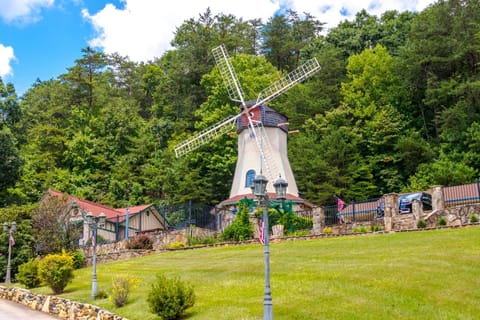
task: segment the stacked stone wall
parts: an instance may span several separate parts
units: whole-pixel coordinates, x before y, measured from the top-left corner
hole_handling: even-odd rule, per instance
[[[188,236],[197,237],[201,239],[208,237],[212,237],[216,236],[215,232],[213,231],[192,226],[192,228],[186,228],[179,230],[175,230],[168,232],[162,232],[154,234],[146,234],[153,242],[153,250],[133,250],[127,249],[128,240],[123,240],[116,242],[105,244],[97,245],[96,248],[97,262],[100,263],[111,261],[124,260],[160,252],[169,249],[170,245],[174,243],[188,243]],[[86,261],[87,266],[91,265],[92,261],[92,247],[84,247],[83,251]]]
[[[18,303],[28,307],[34,310],[43,312],[59,318],[59,319],[78,320],[89,320],[93,319],[98,320],[126,320],[126,318],[121,317],[110,312],[93,305],[77,302],[54,296],[36,294],[24,289],[0,286],[0,298]]]

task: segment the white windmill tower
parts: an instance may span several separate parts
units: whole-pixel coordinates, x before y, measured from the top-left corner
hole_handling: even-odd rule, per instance
[[[287,193],[298,198],[298,191],[292,171],[287,156],[287,141],[288,127],[287,118],[283,115],[266,106],[267,103],[281,94],[312,75],[319,70],[320,66],[316,58],[311,59],[283,78],[275,82],[267,88],[260,92],[256,100],[245,102],[244,93],[229,59],[225,46],[221,45],[212,50],[218,68],[231,100],[241,103],[240,108],[240,113],[232,116],[201,132],[175,147],[176,158],[180,157],[193,150],[198,148],[214,139],[219,135],[230,131],[236,124],[238,137],[238,156],[235,173],[230,194],[231,199],[251,195],[250,187],[256,174],[263,174],[269,181],[273,181],[280,176],[288,181]],[[266,192],[274,193],[273,184],[269,184]]]

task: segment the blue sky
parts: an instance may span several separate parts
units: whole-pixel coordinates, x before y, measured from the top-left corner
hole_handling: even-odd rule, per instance
[[[4,81],[13,83],[18,94],[22,95],[37,79],[44,80],[56,78],[67,71],[81,55],[81,49],[89,45],[108,53],[117,52],[135,61],[147,61],[160,56],[170,48],[169,44],[177,27],[190,18],[196,18],[210,6],[213,14],[221,13],[230,14],[245,19],[260,18],[264,21],[280,10],[289,7],[300,13],[305,12],[311,13],[328,27],[334,27],[342,20],[354,18],[356,12],[364,8],[371,13],[378,15],[387,10],[409,11],[421,11],[434,0],[345,0],[246,0],[238,1],[216,0],[178,0],[169,2],[158,0],[0,0],[0,76]]]

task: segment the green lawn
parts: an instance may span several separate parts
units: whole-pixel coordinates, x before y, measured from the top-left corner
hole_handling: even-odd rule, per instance
[[[437,319],[478,319],[480,315],[480,226],[471,228],[356,236],[283,242],[271,245],[271,281],[274,319]],[[107,299],[94,301],[90,300],[91,280],[91,269],[87,268],[77,271],[74,280],[62,296],[70,299],[95,304],[132,320],[159,319],[148,311],[146,297],[156,273],[162,273],[169,277],[176,276],[194,285],[196,296],[195,306],[188,311],[186,319],[263,319],[263,287],[264,283],[263,246],[247,245],[168,252],[131,260],[101,264],[97,267],[99,288],[109,290],[112,275],[129,273],[143,281],[132,294],[129,303],[121,308],[116,308]],[[36,292],[48,293],[47,288],[39,288]]]

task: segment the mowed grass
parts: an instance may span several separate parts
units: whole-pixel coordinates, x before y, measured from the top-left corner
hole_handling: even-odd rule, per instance
[[[368,235],[282,242],[271,244],[271,281],[274,319],[480,319],[480,227],[466,228],[416,232]],[[90,300],[91,280],[91,268],[78,270],[72,283],[68,285],[62,297],[97,305],[132,320],[146,320],[159,318],[149,312],[146,297],[157,274],[163,274],[169,277],[177,276],[194,286],[196,297],[195,306],[187,311],[185,319],[263,319],[264,262],[263,247],[258,244],[166,252],[130,260],[101,264],[97,266],[99,289],[110,290],[112,277],[117,274],[129,274],[140,279],[141,283],[131,295],[127,305],[117,309],[108,299]],[[48,288],[38,288],[37,292],[48,293]]]

